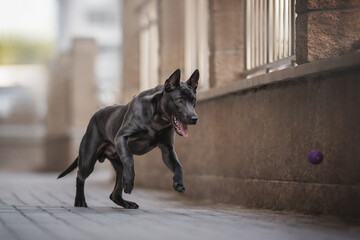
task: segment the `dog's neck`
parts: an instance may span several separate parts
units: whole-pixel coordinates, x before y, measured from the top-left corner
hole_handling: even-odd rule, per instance
[[[151,127],[156,130],[159,131],[163,129],[167,128],[172,125],[171,124],[168,120],[163,118],[163,116],[159,114],[155,114],[152,119],[151,123]]]
[[[166,101],[166,99],[164,99],[164,95],[161,91],[161,93],[157,94],[154,96],[153,97],[153,107],[154,105],[153,112],[154,110],[153,115],[151,122],[151,125],[154,129],[159,130],[166,128],[170,126],[171,126],[171,121],[169,115],[168,117],[164,108],[163,110],[163,106],[162,101]]]

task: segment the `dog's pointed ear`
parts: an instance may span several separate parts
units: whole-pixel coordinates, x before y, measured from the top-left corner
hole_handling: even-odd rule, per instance
[[[198,87],[199,73],[198,69],[196,69],[187,82],[187,84],[191,87],[196,91],[197,87]]]
[[[166,80],[165,85],[165,90],[167,91],[171,91],[175,89],[176,87],[180,86],[180,76],[181,74],[180,69],[178,69]]]

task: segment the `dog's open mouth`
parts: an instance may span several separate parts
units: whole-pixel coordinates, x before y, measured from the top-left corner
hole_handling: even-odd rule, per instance
[[[174,127],[176,132],[181,136],[188,137],[188,128],[187,124],[183,123],[180,121],[174,116],[171,117],[173,127]]]

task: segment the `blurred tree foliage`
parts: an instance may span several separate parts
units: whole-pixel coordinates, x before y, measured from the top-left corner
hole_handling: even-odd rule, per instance
[[[44,41],[40,41],[28,40],[20,37],[16,37],[12,36],[13,37],[4,37],[0,38],[0,65],[15,64],[26,64],[43,63],[47,60],[50,59],[53,54],[54,50],[54,43],[50,41],[46,42]]]

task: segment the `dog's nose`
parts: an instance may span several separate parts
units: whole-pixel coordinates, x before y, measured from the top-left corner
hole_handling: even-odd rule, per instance
[[[190,123],[192,124],[196,124],[198,120],[198,118],[195,114],[195,116],[191,116],[190,119]]]

